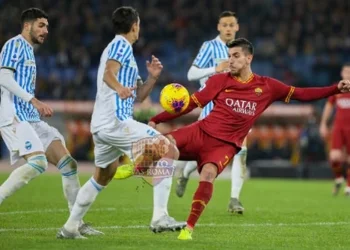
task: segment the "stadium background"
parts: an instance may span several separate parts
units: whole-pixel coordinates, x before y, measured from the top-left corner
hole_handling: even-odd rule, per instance
[[[92,161],[93,157],[91,137],[89,133],[89,121],[96,90],[96,76],[100,55],[105,46],[114,36],[110,20],[112,11],[117,7],[123,5],[131,5],[139,10],[141,21],[141,30],[140,39],[134,47],[134,51],[142,78],[146,77],[145,61],[153,54],[160,58],[165,67],[158,84],[148,101],[136,107],[135,118],[144,122],[160,109],[157,102],[161,88],[168,83],[177,82],[184,84],[193,93],[200,85],[196,82],[188,82],[186,76],[189,68],[202,43],[216,36],[217,17],[224,9],[236,12],[241,27],[236,37],[245,37],[252,41],[256,50],[252,68],[256,73],[275,77],[288,84],[300,87],[313,86],[326,86],[339,80],[341,64],[349,60],[350,48],[350,33],[349,0],[326,1],[306,0],[278,0],[194,1],[190,0],[166,1],[159,0],[141,1],[80,0],[68,1],[39,0],[35,1],[0,0],[0,47],[7,40],[20,32],[19,21],[21,10],[34,6],[44,9],[49,15],[49,35],[46,43],[36,50],[36,57],[38,77],[36,95],[39,99],[49,101],[56,113],[48,122],[58,128],[65,136],[68,147],[78,161]],[[260,176],[317,177],[331,177],[326,161],[326,145],[318,136],[318,124],[324,101],[304,105],[296,102],[288,105],[275,103],[258,122],[249,136],[248,166],[253,170],[251,174]],[[198,109],[197,111],[172,124],[161,126],[163,132],[195,120],[199,113]],[[6,147],[1,142],[1,159],[8,157]],[[317,163],[317,172],[311,169]]]

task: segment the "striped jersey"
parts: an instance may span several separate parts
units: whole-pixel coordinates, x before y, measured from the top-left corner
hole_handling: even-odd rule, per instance
[[[225,43],[221,40],[219,36],[218,35],[215,39],[204,42],[202,46],[193,63],[193,65],[198,67],[199,68],[208,68],[216,66],[222,62],[226,60],[228,60],[228,49]],[[208,77],[203,77],[205,78],[200,79],[200,83],[201,87],[205,86],[205,82],[207,81]]]
[[[110,42],[103,52],[100,61],[97,78],[97,91],[91,124],[91,132],[93,133],[97,132],[101,129],[115,126],[119,122],[127,119],[132,118],[134,105],[135,97],[130,97],[123,100],[119,97],[115,90],[113,90],[103,81],[103,77],[107,61],[112,60],[118,61],[121,65],[119,72],[116,75],[117,81],[125,87],[132,87],[136,86],[136,83],[139,78],[138,68],[133,53],[132,45],[121,35],[116,35],[114,39]],[[134,96],[136,96],[136,90],[134,90]]]
[[[204,42],[200,50],[193,63],[193,65],[199,68],[208,68],[216,66],[222,62],[228,59],[228,49],[225,43],[221,40],[219,36],[215,37],[217,38]],[[207,116],[213,108],[214,106],[213,102],[209,102],[203,109],[199,118],[200,120]],[[203,77],[203,78],[199,80],[200,82],[201,89],[205,88],[205,84],[209,77]]]
[[[14,70],[14,78],[21,88],[25,90],[29,93],[34,96],[36,77],[36,65],[33,47],[24,39],[22,35],[17,35],[6,42],[1,51],[0,58],[0,67]],[[0,126],[5,126],[13,123],[14,117],[19,121],[37,122],[40,121],[40,115],[37,109],[30,103],[25,101],[9,92],[9,91],[2,87],[1,90],[0,117]]]

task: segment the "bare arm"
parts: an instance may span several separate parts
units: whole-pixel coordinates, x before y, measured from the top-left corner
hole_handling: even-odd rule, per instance
[[[327,124],[328,121],[331,116],[333,109],[333,105],[332,103],[328,101],[325,106],[323,112],[320,124],[320,129],[319,131],[322,138],[327,138],[328,133],[328,129]]]
[[[157,80],[158,79],[151,76],[149,76],[146,81],[147,82],[143,83],[142,79],[138,79],[137,82],[137,96],[136,100],[139,102],[142,102],[148,97],[152,90]]]
[[[105,72],[104,70],[103,80],[112,90],[116,91],[121,99],[125,99],[133,96],[132,90],[136,89],[138,87],[136,86],[131,88],[125,87],[120,83],[118,81],[116,77],[116,76],[119,71],[121,67],[121,65],[118,61],[112,60],[108,60],[106,63]]]

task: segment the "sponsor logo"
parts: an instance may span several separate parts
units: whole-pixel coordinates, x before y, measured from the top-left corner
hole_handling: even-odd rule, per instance
[[[338,100],[337,98],[337,104],[340,108],[345,109],[350,109],[350,99],[346,98],[347,99],[343,98],[339,98]]]
[[[234,112],[248,115],[253,116],[254,116],[256,111],[257,105],[257,103],[252,101],[241,100],[237,99],[226,98],[225,102],[227,106],[229,106]]]

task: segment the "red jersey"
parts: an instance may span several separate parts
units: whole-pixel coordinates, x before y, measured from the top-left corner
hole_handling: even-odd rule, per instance
[[[350,93],[343,93],[341,94],[340,94],[329,97],[328,101],[334,105],[335,105],[336,109],[336,113],[334,122],[334,126],[344,126],[344,125],[348,126],[350,123]]]
[[[252,74],[248,81],[243,82],[227,73],[217,74],[209,78],[205,87],[201,91],[194,93],[191,97],[190,103],[186,110],[179,114],[171,114],[164,112],[152,118],[151,121],[156,123],[165,122],[187,113],[197,107],[203,107],[211,101],[214,101],[214,107],[210,114],[202,120],[198,121],[201,129],[211,136],[236,145],[236,146],[241,147],[243,141],[254,123],[268,106],[275,101],[283,101],[287,103],[292,99],[303,101],[309,101],[324,98],[339,93],[337,85],[329,87],[317,88],[297,88],[283,84],[283,83],[273,78]]]

